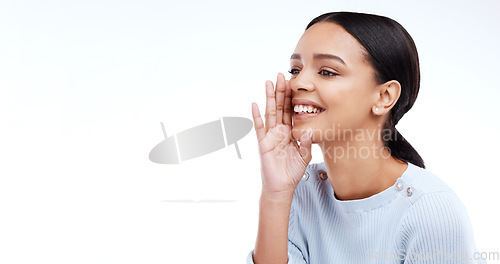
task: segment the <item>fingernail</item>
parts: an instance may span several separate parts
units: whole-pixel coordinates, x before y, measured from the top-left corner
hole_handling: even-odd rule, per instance
[[[312,139],[312,135],[313,133],[312,129],[310,129],[309,138]]]

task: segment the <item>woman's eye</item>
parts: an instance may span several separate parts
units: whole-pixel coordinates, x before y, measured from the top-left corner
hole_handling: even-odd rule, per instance
[[[292,75],[298,74],[300,71],[300,70],[292,68],[292,70],[291,68],[288,72]]]
[[[320,70],[319,74],[326,76],[337,76],[338,74],[334,72],[326,70]]]

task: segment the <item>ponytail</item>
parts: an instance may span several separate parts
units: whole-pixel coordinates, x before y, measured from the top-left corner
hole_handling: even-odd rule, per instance
[[[423,159],[407,140],[405,139],[393,124],[395,123],[391,120],[387,120],[384,131],[387,133],[381,138],[385,138],[388,140],[384,140],[384,144],[387,149],[392,156],[397,159],[402,161],[409,162],[415,165],[425,169],[425,165]]]

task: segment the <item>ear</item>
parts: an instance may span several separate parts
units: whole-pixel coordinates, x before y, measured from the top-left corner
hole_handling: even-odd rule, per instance
[[[376,115],[383,115],[389,112],[396,103],[401,93],[401,86],[399,82],[395,80],[392,80],[378,86],[378,96],[376,100],[375,104],[372,108],[372,112]]]

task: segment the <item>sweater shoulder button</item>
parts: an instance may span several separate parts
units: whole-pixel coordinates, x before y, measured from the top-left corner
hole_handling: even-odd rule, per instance
[[[309,176],[309,173],[306,171],[303,176],[302,179],[303,180],[305,181],[308,180]]]
[[[408,186],[407,191],[407,195],[408,197],[412,196],[413,192],[413,191],[410,186],[409,188]]]
[[[397,191],[401,191],[403,188],[403,184],[401,182],[397,182],[395,186],[395,188]]]

